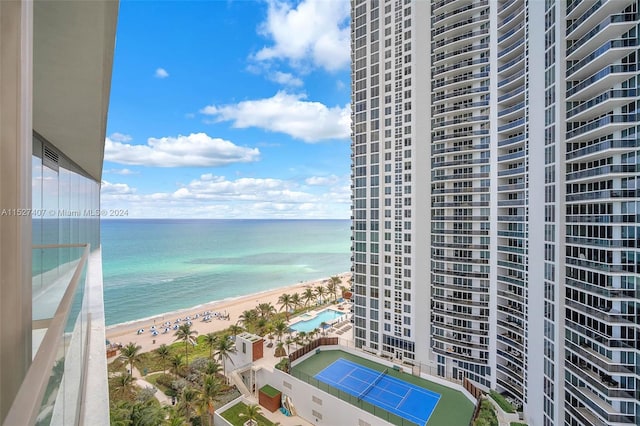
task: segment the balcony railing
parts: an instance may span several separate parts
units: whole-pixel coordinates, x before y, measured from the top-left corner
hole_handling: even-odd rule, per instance
[[[34,246],[35,274],[34,279],[33,340],[39,343],[37,351],[3,424],[7,426],[15,425],[84,424],[107,425],[109,421],[104,331],[102,300],[101,275],[99,280],[100,288],[90,289],[88,273],[89,258],[94,259],[94,254],[90,254],[89,245],[68,244]],[[101,265],[99,260],[90,274],[100,274]],[[90,387],[92,398],[85,398]],[[38,263],[45,266],[38,270]],[[96,304],[95,298],[101,302]]]

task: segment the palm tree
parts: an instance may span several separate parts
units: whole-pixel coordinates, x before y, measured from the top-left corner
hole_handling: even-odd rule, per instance
[[[287,339],[286,337],[285,343],[287,347],[287,353],[290,353],[290,345],[294,343],[295,343],[295,341],[289,337]]]
[[[171,358],[170,363],[176,375],[177,375],[180,368],[184,365],[184,361],[182,355],[180,354],[176,354]]]
[[[314,300],[316,296],[313,289],[311,288],[306,288],[302,295],[302,298],[305,302],[305,307],[312,301]]]
[[[284,349],[284,343],[282,342],[278,342],[277,344],[274,352],[274,356],[279,357],[283,357],[287,355],[287,354]]]
[[[233,336],[233,340],[235,340],[236,336],[245,330],[240,326],[238,324],[234,324],[234,325],[229,326],[227,330]]]
[[[180,400],[178,404],[177,409],[179,413],[184,415],[189,423],[193,412],[197,405],[198,391],[189,386],[184,388],[180,397]]]
[[[326,330],[328,325],[327,323],[323,321],[320,325],[322,332],[323,337],[325,334],[326,336]]]
[[[213,360],[209,360],[209,361],[206,366],[204,372],[205,374],[214,375],[219,373],[222,367],[221,367],[219,363]]]
[[[254,323],[257,318],[257,312],[254,308],[249,310],[245,310],[239,317],[238,323],[239,322],[240,322],[244,324],[246,329],[247,328]]]
[[[286,323],[280,319],[273,323],[273,326],[274,332],[278,338],[278,342],[282,340],[282,337],[286,331],[288,327]]]
[[[164,408],[167,414],[165,421],[162,426],[183,426],[188,425],[186,421],[183,417],[179,415],[178,411],[172,406],[165,406]]]
[[[125,346],[121,348],[121,354],[120,358],[125,361],[129,363],[130,368],[129,370],[129,374],[133,375],[133,363],[138,360],[139,356],[139,351],[143,348],[135,343],[131,342]]]
[[[257,310],[262,318],[269,319],[276,311],[275,307],[269,302],[265,302],[267,303],[261,303],[257,306]]]
[[[201,414],[207,417],[209,426],[213,426],[213,418],[215,410],[214,405],[214,400],[221,394],[222,387],[216,376],[207,374],[203,378],[203,384],[198,396],[199,407]]]
[[[125,400],[118,400],[111,406],[109,411],[110,415],[110,426],[131,426],[131,406],[129,402]]]
[[[277,303],[281,306],[280,310],[285,310],[286,318],[288,322],[289,319],[289,311],[293,305],[293,302],[290,294],[285,293],[280,296]]]
[[[218,338],[216,334],[214,333],[208,333],[202,337],[204,337],[203,341],[208,347],[209,345],[210,351],[210,358],[214,357],[213,356],[213,350],[217,342]]]
[[[307,333],[303,331],[299,331],[301,332],[298,332],[294,340],[296,344],[297,345],[302,346],[306,343]]]
[[[294,310],[302,306],[302,303],[300,295],[298,293],[294,293],[291,297],[291,301],[293,305]]]
[[[320,331],[318,328],[314,328],[313,330],[309,332],[308,336],[309,340],[310,341],[314,340],[317,335],[318,335]]]
[[[323,304],[324,302],[324,295],[326,294],[326,290],[325,287],[320,285],[315,288],[315,292],[318,297],[320,300],[320,304]]]
[[[170,355],[170,351],[169,347],[165,344],[161,344],[156,350],[157,356],[161,359],[163,368],[163,374],[167,373],[166,372],[166,361],[169,359]]]
[[[261,317],[259,318],[258,318],[255,324],[255,334],[261,335],[261,336],[265,334],[265,329],[268,324],[268,320],[265,318]]]
[[[176,337],[175,341],[181,340],[185,342],[185,351],[186,363],[187,367],[189,365],[188,360],[188,343],[195,344],[194,338],[199,333],[195,330],[191,330],[191,326],[187,323],[183,323],[174,334]]]
[[[233,364],[230,354],[237,352],[233,341],[226,335],[218,341],[215,355],[218,359],[218,361],[222,364],[223,368],[223,372],[226,381],[226,365],[225,361],[228,360]]]
[[[341,282],[341,278],[337,276],[332,276],[329,281],[327,285],[327,289],[334,297],[334,303],[337,299],[337,292],[339,288],[339,286]]]
[[[137,426],[155,426],[163,423],[164,417],[164,413],[161,407],[154,398],[153,398],[145,402],[139,402],[133,405],[131,415],[132,425]]]
[[[122,375],[118,376],[116,381],[115,388],[116,390],[120,390],[122,392],[122,396],[124,396],[129,389],[130,389],[132,385],[134,380],[135,380],[132,375],[128,374],[120,374]]]
[[[258,417],[261,413],[261,407],[256,404],[245,405],[244,412],[238,414],[239,417],[243,418],[247,418],[248,423],[250,426],[254,426],[258,425]]]

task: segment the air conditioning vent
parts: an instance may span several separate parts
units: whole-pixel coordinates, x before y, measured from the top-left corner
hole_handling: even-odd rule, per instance
[[[43,147],[43,165],[56,171],[58,171],[59,165],[59,154],[51,148],[45,145]]]

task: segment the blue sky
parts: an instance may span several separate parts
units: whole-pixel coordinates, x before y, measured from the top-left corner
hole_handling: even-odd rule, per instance
[[[130,217],[221,218],[348,218],[350,214],[350,143],[349,139],[350,113],[349,0],[257,1],[122,1],[120,6],[109,111],[102,190],[102,207],[109,209],[127,209]]]

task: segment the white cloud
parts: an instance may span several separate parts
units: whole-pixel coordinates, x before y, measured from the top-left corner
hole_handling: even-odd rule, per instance
[[[101,195],[113,195],[111,196],[120,195],[134,194],[137,191],[133,188],[129,187],[129,185],[122,183],[117,183],[113,184],[103,179],[101,186]]]
[[[303,85],[303,81],[301,79],[296,77],[289,73],[285,73],[280,71],[276,71],[268,76],[270,80],[282,85],[294,87],[299,87]]]
[[[350,137],[350,106],[341,107],[337,106],[330,108],[319,102],[305,101],[305,94],[289,94],[281,90],[271,98],[243,101],[235,105],[211,106],[206,107],[200,112],[214,117],[216,121],[233,121],[233,126],[239,128],[256,127],[271,131],[284,133],[307,142],[313,142],[325,139],[345,139]]]
[[[304,0],[295,7],[284,1],[276,0],[270,0],[267,19],[260,26],[258,33],[273,40],[273,45],[265,47],[256,53],[254,57],[258,61],[278,59],[288,60],[293,66],[304,67],[310,64],[331,71],[348,68],[350,61],[350,9],[349,0]]]
[[[326,186],[333,185],[337,184],[340,180],[339,176],[333,175],[328,176],[313,176],[305,179],[305,184],[313,186]]]
[[[203,132],[186,136],[180,135],[176,137],[149,138],[146,145],[135,145],[118,142],[107,138],[105,144],[105,160],[123,164],[162,167],[216,167],[241,162],[252,162],[258,160],[260,153],[258,149],[237,146],[231,142],[218,138],[211,138]]]
[[[329,188],[327,192],[317,191],[294,181],[270,178],[238,178],[234,180],[211,174],[204,174],[172,192],[160,192],[148,194],[140,194],[128,185],[103,181],[102,188],[101,207],[107,209],[126,209],[131,217],[234,218],[348,218],[350,213],[350,199],[348,191],[342,192],[342,186]]]
[[[116,132],[109,136],[110,139],[114,141],[121,142],[128,142],[132,140],[132,137],[129,135]]]
[[[169,73],[163,68],[157,68],[155,72],[155,77],[158,78],[163,79],[169,77]]]
[[[125,168],[121,169],[113,169],[105,170],[104,173],[107,174],[125,175],[129,175],[138,174],[138,172]]]

